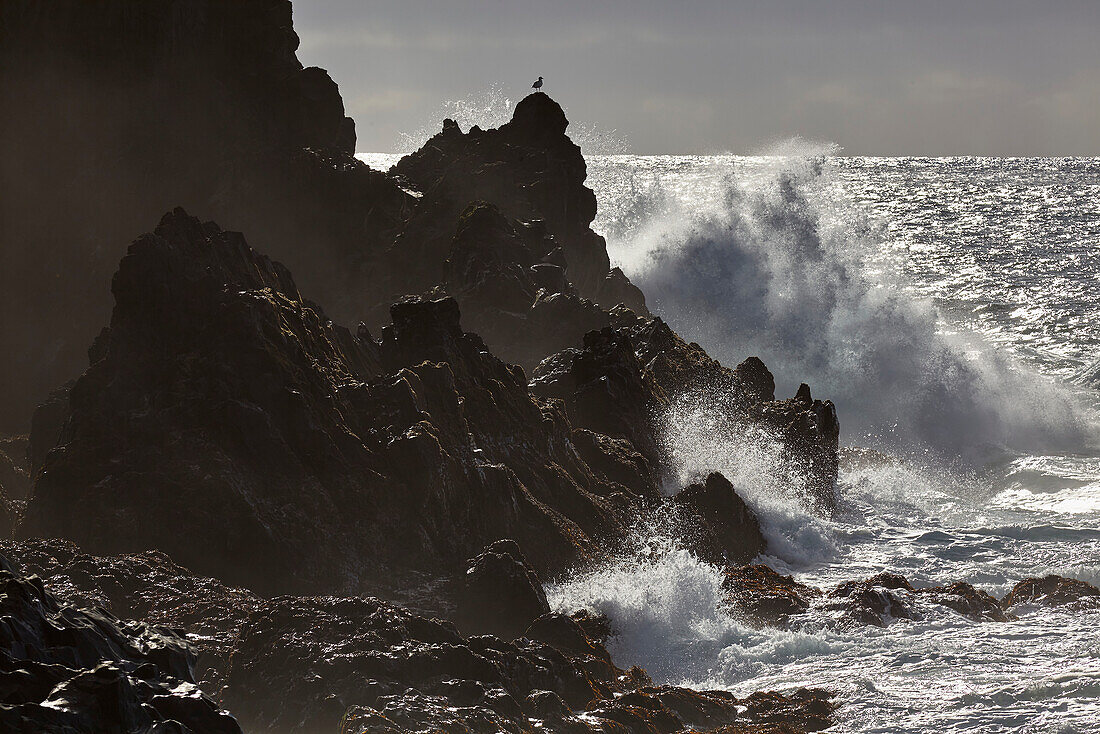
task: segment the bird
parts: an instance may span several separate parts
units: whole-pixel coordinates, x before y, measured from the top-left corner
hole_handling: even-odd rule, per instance
[[[532,85],[532,88],[537,91],[540,91],[543,85],[543,77],[540,76]]]

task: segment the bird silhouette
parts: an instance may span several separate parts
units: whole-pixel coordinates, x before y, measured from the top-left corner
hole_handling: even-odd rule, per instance
[[[543,85],[543,77],[540,76],[532,85],[532,88],[537,91],[540,91]]]

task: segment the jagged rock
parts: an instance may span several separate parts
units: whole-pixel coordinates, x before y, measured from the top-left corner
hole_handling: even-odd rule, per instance
[[[702,484],[692,484],[682,490],[673,497],[674,502],[687,516],[687,527],[692,548],[700,558],[710,563],[721,565],[746,563],[765,551],[766,545],[757,516],[736,492],[732,484],[721,473],[711,473]]]
[[[527,562],[515,541],[501,540],[493,543],[481,554],[468,562],[468,567],[461,579],[455,619],[460,628],[468,634],[492,634],[508,640],[518,636],[537,618],[550,611],[544,590],[534,570]]]
[[[806,501],[816,510],[827,512],[835,508],[838,471],[839,422],[832,402],[813,400],[804,384],[795,398],[785,401],[774,400],[774,378],[759,358],[751,357],[732,370],[711,359],[699,345],[687,343],[658,318],[645,319],[625,309],[612,310],[612,325],[586,334],[583,348],[569,348],[545,358],[532,373],[531,390],[540,397],[563,399],[573,423],[600,434],[625,439],[654,467],[661,467],[661,415],[681,397],[703,393],[718,424],[735,438],[750,430],[763,431],[778,441],[785,461],[792,466],[792,476],[803,476]]]
[[[1006,611],[1011,611],[1023,606],[1034,605],[1047,607],[1078,606],[1100,604],[1100,589],[1086,582],[1053,574],[1038,578],[1029,578],[1019,582],[1001,601],[999,606]]]
[[[869,625],[885,627],[894,619],[914,619],[916,614],[892,590],[902,590],[913,592],[913,588],[905,578],[899,575],[884,572],[863,581],[852,581],[842,584],[827,594],[828,606],[839,609],[846,620],[855,625]]]
[[[864,580],[845,582],[828,593],[795,581],[792,576],[782,576],[767,566],[759,564],[726,569],[723,585],[727,612],[753,623],[786,629],[798,627],[813,620],[794,620],[812,609],[826,610],[841,627],[868,625],[884,627],[898,619],[918,619],[922,617],[916,606],[918,601],[946,607],[977,622],[1005,622],[1011,618],[994,597],[968,583],[958,582],[936,587],[914,588],[905,577],[886,571]]]
[[[758,403],[749,413],[756,422],[771,427],[782,441],[788,456],[802,468],[807,478],[806,488],[811,505],[819,511],[828,512],[837,505],[836,483],[839,470],[839,423],[833,402],[812,399],[809,387],[804,382],[799,388],[795,397],[789,400]]]
[[[140,733],[179,730],[232,734],[241,732],[236,722],[193,684],[193,655],[186,642],[171,631],[137,623],[123,623],[100,609],[79,610],[59,603],[36,577],[22,578],[6,560],[0,556],[0,675],[4,682],[4,696],[0,708],[0,729],[11,732],[36,732],[49,731],[96,734],[103,732]]]
[[[585,333],[583,349],[569,349],[552,356],[543,361],[532,375],[531,386],[533,392],[541,397],[563,399],[573,423],[600,434],[627,440],[652,465],[659,461],[658,442],[653,414],[667,404],[667,397],[662,389],[643,371],[628,336],[610,327]]]
[[[602,643],[587,636],[574,619],[550,613],[533,622],[526,636],[509,643],[490,636],[462,638],[448,623],[416,616],[372,598],[280,598],[271,600],[249,618],[233,653],[223,701],[251,729],[288,731],[335,731],[342,718],[342,733],[455,731],[562,732],[618,731],[677,732],[783,720],[796,732],[815,730],[822,721],[831,722],[832,705],[824,692],[798,692],[790,696],[773,693],[741,700],[726,692],[654,686],[642,670],[622,671],[613,664]]]
[[[627,287],[603,284],[610,275],[613,283],[621,284],[626,278],[610,274],[610,265],[604,241],[589,228],[596,212],[596,197],[584,184],[587,169],[580,150],[565,134],[568,123],[560,106],[546,94],[533,94],[518,102],[510,122],[494,130],[462,132],[453,121],[446,121],[442,132],[427,141],[422,148],[399,161],[390,172],[414,184],[425,195],[420,210],[398,241],[402,249],[415,248],[416,258],[428,263],[441,263],[453,229],[450,224],[473,201],[493,202],[507,218],[524,222],[541,221],[552,244],[542,255],[560,246],[567,267],[566,274],[582,296],[596,299],[608,308],[621,301],[599,301],[600,296],[625,298],[637,305],[641,293],[626,295]],[[436,280],[429,275],[422,288]],[[401,290],[420,290],[415,285]]]
[[[647,458],[637,451],[632,443],[625,439],[616,439],[587,429],[577,428],[571,434],[573,444],[578,454],[592,470],[609,483],[609,488],[621,493],[634,494],[649,502],[655,502],[659,495],[657,474],[654,467]]]
[[[56,538],[0,542],[0,549],[23,574],[41,577],[52,596],[67,606],[104,609],[117,617],[184,631],[191,648],[197,656],[194,669],[196,678],[209,693],[216,693],[218,676],[223,672],[232,641],[249,613],[258,606],[260,599],[246,589],[229,587],[215,579],[197,576],[157,551],[112,556],[94,556],[81,552],[73,543]]]
[[[461,214],[446,260],[443,281],[445,288],[461,305],[466,325],[481,335],[500,358],[531,368],[547,355],[578,342],[587,331],[607,325],[610,319],[606,311],[578,295],[562,267],[540,261],[547,246],[539,232],[508,221],[493,204],[475,202]]]
[[[25,499],[29,493],[31,486],[28,461],[28,440],[26,436],[0,437],[0,488],[10,499]]]
[[[743,618],[751,623],[785,628],[789,626],[792,617],[806,612],[815,598],[821,596],[821,591],[797,582],[790,576],[782,576],[763,563],[727,568],[723,582],[726,606],[732,615]]]
[[[572,427],[559,406],[533,400],[521,370],[495,359],[477,336],[462,331],[455,301],[410,299],[396,305],[380,343],[332,324],[318,306],[303,299],[287,269],[250,249],[242,237],[176,211],[165,216],[155,232],[136,240],[113,282],[116,310],[91,355],[97,360],[72,387],[60,445],[45,456],[21,536],[64,537],[101,556],[158,548],[197,572],[266,593],[294,590],[358,590],[367,576],[390,576],[390,567],[449,568],[499,537],[515,537],[536,569],[549,572],[595,552],[599,540],[621,536],[631,496],[587,467],[571,444]],[[631,497],[652,491],[645,486],[632,489]]]
[[[1005,622],[1010,619],[1001,608],[996,598],[966,582],[956,582],[943,586],[917,589],[916,593],[926,597],[934,603],[948,607],[975,621],[986,621]]]

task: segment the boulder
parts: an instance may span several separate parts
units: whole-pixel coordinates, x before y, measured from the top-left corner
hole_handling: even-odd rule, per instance
[[[1010,617],[1003,611],[997,599],[988,593],[965,582],[956,582],[942,586],[916,589],[916,593],[935,603],[952,609],[974,621],[984,622],[986,621],[1003,622],[1009,621]]]
[[[1036,577],[1026,579],[1016,584],[1013,588],[1000,602],[1001,608],[1008,612],[1024,606],[1058,607],[1067,606],[1074,607],[1100,605],[1100,589],[1086,582],[1052,574],[1040,578]]]
[[[813,600],[821,595],[821,591],[797,582],[790,576],[782,576],[763,563],[727,568],[723,582],[726,608],[734,616],[756,625],[786,628],[791,626],[793,617],[804,613],[809,609]]]
[[[905,578],[899,575],[884,572],[865,580],[845,582],[826,594],[826,607],[840,611],[843,620],[851,626],[871,625],[885,628],[895,619],[913,619],[918,617],[917,613],[894,592],[901,590],[914,593],[914,589]]]
[[[535,619],[550,611],[544,590],[534,570],[527,562],[515,541],[501,540],[490,544],[483,553],[468,562],[468,568],[460,580],[455,620],[461,630],[468,634],[492,634],[505,639],[512,639],[521,635]]]
[[[7,560],[0,558],[0,673],[4,680],[4,703],[0,708],[0,729],[12,732],[51,731],[94,734],[109,732],[141,734],[152,731],[200,731],[215,734],[240,734],[236,721],[194,685],[192,652],[186,642],[174,632],[140,623],[124,623],[102,610],[73,608],[60,602],[45,589],[40,578],[21,576]]]
[[[747,563],[767,549],[757,516],[737,493],[731,483],[721,473],[710,473],[704,482],[689,485],[674,496],[673,501],[685,516],[687,535],[696,554],[705,561],[718,565]]]

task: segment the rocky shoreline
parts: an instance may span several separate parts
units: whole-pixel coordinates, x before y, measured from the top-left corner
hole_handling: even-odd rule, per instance
[[[793,628],[810,607],[832,609],[842,625],[882,625],[918,614],[917,597],[982,621],[1005,621],[1024,605],[1092,603],[1100,590],[1058,577],[1027,580],[1000,602],[965,583],[920,590],[888,573],[830,590],[811,589],[754,562],[767,548],[755,512],[719,472],[673,488],[659,417],[684,391],[707,390],[724,431],[766,431],[802,478],[805,504],[824,514],[836,506],[840,425],[835,409],[803,384],[792,399],[776,400],[773,375],[753,356],[733,368],[720,364],[649,311],[643,293],[610,263],[603,239],[591,229],[597,205],[562,108],[543,92],[525,97],[500,129],[462,131],[454,121],[385,173],[354,159],[354,126],[328,73],[298,63],[289,1],[105,3],[94,12],[75,0],[50,9],[16,0],[0,8],[0,70],[11,117],[5,134],[26,144],[10,165],[28,174],[23,191],[3,205],[11,242],[23,242],[4,289],[12,319],[1,408],[9,438],[0,439],[0,723],[9,731],[270,732],[809,732],[831,727],[838,701],[814,687],[747,696],[662,685],[606,649],[616,621],[582,610],[570,615],[550,610],[542,582],[616,556],[641,517],[671,516],[695,555],[726,570],[729,613],[750,623]],[[47,330],[57,338],[48,359],[36,345]],[[46,197],[59,175],[72,183]],[[13,102],[30,91],[36,104]]]

